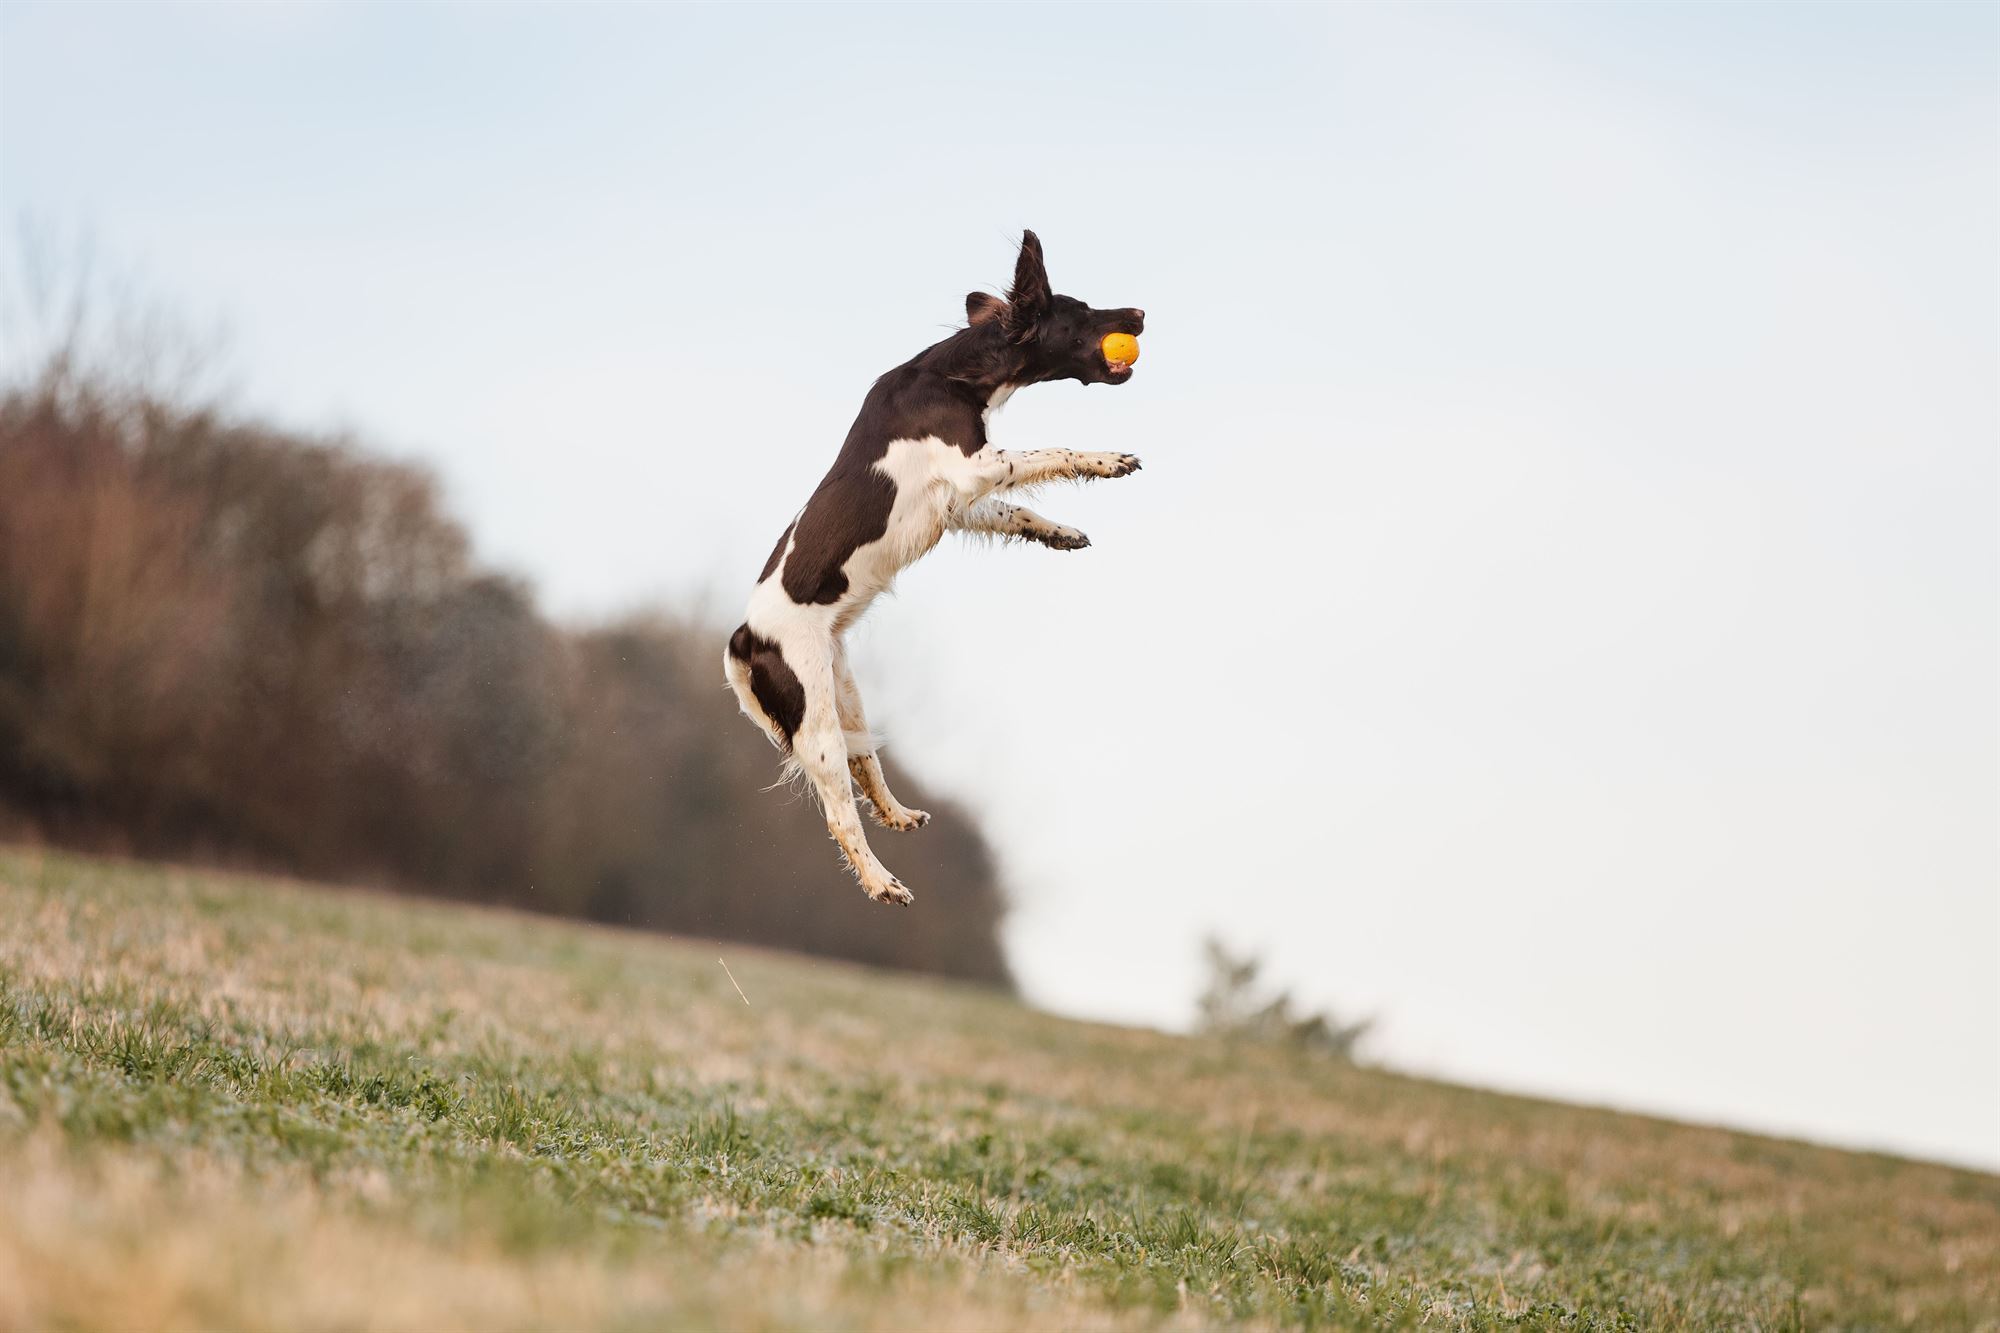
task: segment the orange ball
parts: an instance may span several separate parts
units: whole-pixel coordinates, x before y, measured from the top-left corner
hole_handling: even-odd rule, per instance
[[[1139,350],[1136,338],[1131,335],[1123,333],[1111,333],[1104,336],[1101,344],[1103,355],[1109,363],[1131,366],[1139,358]]]

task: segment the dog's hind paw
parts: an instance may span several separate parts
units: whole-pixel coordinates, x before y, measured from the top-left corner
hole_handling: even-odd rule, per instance
[[[927,811],[910,808],[900,808],[892,812],[886,812],[879,808],[870,806],[873,816],[878,824],[893,831],[904,832],[913,831],[927,825],[931,817]]]
[[[913,894],[898,880],[892,876],[884,886],[866,888],[868,898],[878,903],[907,906],[913,902]]]

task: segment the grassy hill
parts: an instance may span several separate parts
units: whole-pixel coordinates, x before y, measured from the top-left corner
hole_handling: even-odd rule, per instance
[[[1058,1020],[987,993],[789,957],[266,881],[0,850],[0,1328],[642,1326],[988,1328],[1204,1326],[1678,1328],[2000,1328],[2000,1177],[1465,1090],[1268,1051]]]

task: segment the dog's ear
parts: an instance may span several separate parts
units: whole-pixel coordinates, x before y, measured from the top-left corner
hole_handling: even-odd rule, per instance
[[[976,326],[999,319],[1007,308],[1006,303],[990,293],[975,291],[967,295],[965,304],[969,325]]]
[[[1031,229],[1023,233],[1016,270],[1003,317],[1003,326],[1010,342],[1025,342],[1033,337],[1037,326],[1049,312],[1052,294],[1040,241]]]

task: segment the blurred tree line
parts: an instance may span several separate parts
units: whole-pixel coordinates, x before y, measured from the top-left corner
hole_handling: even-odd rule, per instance
[[[720,675],[722,630],[658,615],[572,631],[549,622],[522,584],[480,568],[425,470],[363,454],[344,441],[308,438],[78,364],[59,352],[0,395],[0,834],[144,856],[179,857],[348,879],[607,922],[713,936],[1009,985],[998,930],[1005,906],[992,857],[968,813],[895,773],[896,790],[940,817],[896,846],[897,868],[930,889],[916,911],[890,912],[867,902],[840,865],[817,812],[804,797],[773,790],[779,755],[740,717]]]

